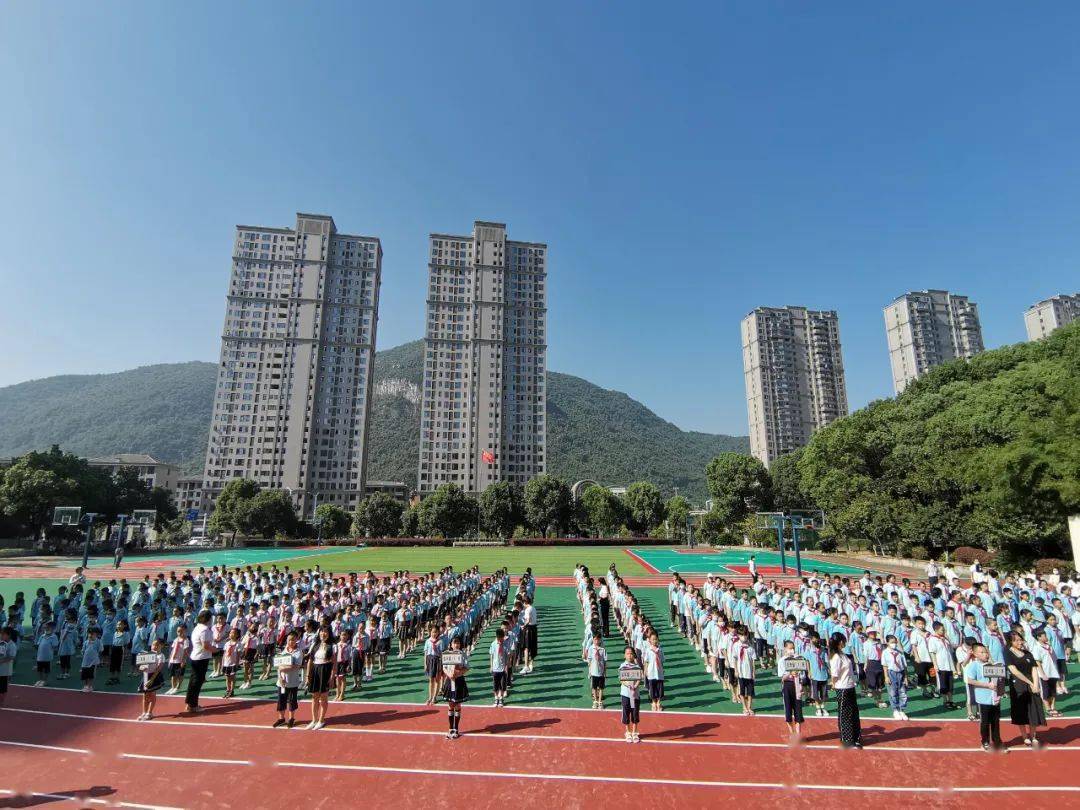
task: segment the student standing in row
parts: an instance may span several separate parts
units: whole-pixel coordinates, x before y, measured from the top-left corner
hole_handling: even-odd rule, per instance
[[[626,681],[622,680],[622,671],[630,669],[638,669],[635,653],[632,647],[627,646],[624,651],[624,661],[620,666],[620,680],[621,714],[622,722],[625,728],[625,742],[640,742],[639,731],[640,707],[638,698],[639,680]]]
[[[889,635],[886,640],[887,645],[880,655],[884,673],[887,679],[889,702],[893,711],[893,719],[900,720],[907,720],[906,709],[908,700],[905,680],[907,665],[906,656],[900,648],[897,639],[894,635]]]
[[[425,665],[425,673],[428,679],[428,697],[425,705],[434,705],[437,699],[439,682],[442,676],[441,651],[438,627],[432,626],[429,632],[429,637],[425,643],[424,651]]]
[[[1001,740],[1000,731],[1000,705],[1001,695],[998,689],[998,678],[986,678],[983,669],[989,662],[989,653],[985,646],[977,643],[973,647],[973,655],[963,670],[965,685],[974,690],[974,701],[978,707],[981,739],[983,750],[988,751],[992,750],[1007,751]]]
[[[658,636],[653,632],[648,639],[648,644],[643,655],[643,666],[653,711],[663,711],[662,701],[665,695],[664,684],[664,654],[659,645]]]
[[[318,630],[318,636],[308,659],[308,683],[312,696],[312,710],[313,718],[307,729],[318,730],[324,727],[328,706],[328,694],[333,673],[334,659],[334,651],[329,627],[324,626]]]
[[[796,660],[805,660],[796,655],[794,641],[784,641],[782,653],[777,662],[777,673],[781,680],[781,686],[785,718],[792,739],[797,740],[801,734],[801,726],[804,721],[803,714],[803,698],[804,680],[806,672],[799,670],[788,671],[786,662]]]
[[[92,626],[88,631],[86,641],[84,642],[81,662],[80,677],[83,683],[83,692],[93,692],[96,669],[100,664],[103,647],[101,640],[101,629]]]
[[[446,677],[443,688],[443,695],[448,703],[448,713],[449,729],[446,739],[457,739],[460,735],[459,731],[462,703],[468,699],[469,693],[465,676],[468,670],[468,656],[462,653],[462,663],[457,665],[445,673]],[[453,637],[450,649],[455,652],[462,652],[463,647],[462,639],[460,635]]]
[[[277,664],[277,706],[278,718],[271,727],[276,728],[286,725],[291,729],[295,723],[295,713],[298,706],[298,691],[303,675],[303,654],[298,645],[298,633],[294,630],[287,634],[285,648],[281,655],[282,662]]]
[[[586,657],[592,697],[592,705],[594,709],[603,709],[605,677],[606,673],[607,655],[602,643],[602,637],[598,634],[594,634],[592,641],[586,652]]]
[[[12,639],[11,631],[6,625],[0,628],[0,708],[5,704],[10,679],[13,673],[13,668],[18,649],[16,644]]]
[[[142,678],[139,688],[142,698],[142,713],[137,719],[141,721],[147,721],[152,720],[158,692],[164,684],[164,672],[165,668],[164,643],[159,639],[155,639],[152,644],[151,651],[155,657],[153,661],[149,663],[138,665]]]
[[[489,648],[490,669],[492,676],[493,684],[494,706],[499,707],[504,707],[507,688],[507,654],[504,630],[500,627],[495,632],[495,638]]]

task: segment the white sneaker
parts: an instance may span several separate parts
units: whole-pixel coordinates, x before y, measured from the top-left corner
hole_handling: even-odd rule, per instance
[[[624,738],[626,743],[630,743],[634,740],[632,740],[632,736],[630,732],[625,732]]]
[[[311,721],[305,727],[306,730],[312,730],[314,729],[316,725],[315,721]]]
[[[325,723],[321,722],[319,722],[313,725],[312,730],[319,730],[325,727]]]
[[[36,687],[41,687],[45,686],[46,681],[42,680],[38,680],[34,685]]]
[[[892,718],[895,720],[900,720],[901,718],[900,712],[897,710],[893,710],[892,714]]]

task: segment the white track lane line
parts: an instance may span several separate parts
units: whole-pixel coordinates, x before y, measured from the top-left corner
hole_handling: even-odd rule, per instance
[[[41,744],[36,744],[10,740],[0,740],[0,745],[6,745],[38,749],[57,751],[66,753],[89,754],[92,753],[86,749],[57,746]]]
[[[249,766],[253,764],[251,761],[243,760],[204,758],[194,758],[171,756],[166,756],[150,755],[130,753],[120,753],[120,758],[144,760],[170,762],[179,762],[201,764],[213,764],[243,766]]]
[[[176,726],[183,727],[263,730],[281,734],[281,730],[262,725],[235,723],[156,719],[145,724],[134,719],[5,707],[2,711],[8,711],[73,719],[93,720],[102,722],[135,723],[148,726]],[[839,745],[810,744],[794,747],[786,743],[746,742],[711,740],[688,740],[643,738],[641,742],[648,745],[729,748],[797,750],[801,749],[838,751]],[[461,739],[494,740],[518,740],[567,743],[626,744],[622,737],[599,737],[579,735],[538,735],[466,731]],[[863,751],[879,753],[967,753],[985,755],[981,747],[945,747],[870,745]],[[370,735],[444,737],[446,732],[435,730],[340,728],[330,725],[319,732]],[[1038,752],[1080,753],[1080,746],[1043,746]],[[1025,747],[1014,747],[1010,751],[1034,751]]]
[[[1080,793],[1080,786],[1025,786],[1021,787],[995,786],[991,787],[973,786],[958,788],[927,786],[875,786],[800,784],[786,784],[774,782],[742,782],[587,775],[546,773],[404,768],[377,766],[290,762],[277,762],[279,767],[422,775],[487,778],[522,779],[553,781],[618,783],[683,787],[703,787],[769,789],[800,789],[830,791],[908,793],[926,793],[939,794],[962,790],[969,793],[1022,791],[1029,792]]]

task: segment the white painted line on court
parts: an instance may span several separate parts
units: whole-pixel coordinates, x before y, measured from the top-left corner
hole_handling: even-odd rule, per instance
[[[87,754],[92,753],[86,749],[39,744],[8,740],[0,740],[0,745],[7,745],[37,749],[50,750],[68,753]]]
[[[184,810],[184,808],[165,806],[144,804],[128,802],[117,802],[117,806],[121,807],[136,808],[136,810]]]
[[[702,780],[545,773],[405,768],[380,766],[290,762],[277,762],[279,767],[440,776],[455,776],[481,778],[527,779],[543,781],[597,782],[688,787],[709,787],[763,789],[802,789],[826,791],[879,792],[900,793],[947,793],[951,791],[978,792],[1006,792],[1014,790],[1029,792],[1080,792],[1080,786],[1026,786],[1013,788],[1002,786],[987,787],[969,786],[962,788],[927,786],[891,786],[788,784],[773,782],[742,782]]]
[[[211,764],[230,765],[249,766],[253,764],[251,761],[244,760],[222,759],[148,755],[131,753],[121,753],[119,758],[171,762],[177,762],[201,764]]]
[[[1,711],[8,711],[65,718],[124,723],[138,723],[146,727],[159,726],[260,730],[280,734],[283,730],[264,725],[238,723],[156,719],[146,724],[135,719],[6,707]],[[837,751],[840,746],[833,744],[807,744],[796,746],[785,743],[665,739],[646,737],[640,741],[648,745],[691,746],[722,748],[775,749],[797,750],[801,749]],[[624,738],[549,734],[538,735],[473,731],[465,731],[461,739],[514,740],[568,743],[626,744]],[[875,745],[871,743],[863,751],[878,753],[969,753],[986,754],[981,747],[939,747]],[[437,730],[341,728],[332,725],[323,728],[320,732],[368,735],[380,735],[445,737],[445,732]],[[1040,752],[1063,752],[1080,753],[1080,746],[1041,746]],[[1026,747],[1015,747],[1009,751],[1033,751]],[[159,759],[183,761],[179,758],[159,757]],[[238,764],[250,764],[244,760]]]
[[[363,707],[430,707],[425,702],[346,700],[342,702],[330,701],[331,705]],[[671,710],[665,709],[662,715],[693,717],[705,720],[726,717],[743,719],[745,715],[741,712]],[[598,710],[582,707],[535,705],[520,705],[511,703],[503,708],[520,711],[577,712],[594,713]],[[241,702],[263,703],[273,706],[277,699],[246,696],[236,696],[228,700],[210,695],[201,695],[200,702],[207,700],[225,705]],[[951,723],[972,724],[965,718],[951,718],[919,717],[915,720],[896,727],[910,727],[919,724]],[[82,693],[68,688],[51,686],[38,687],[28,684],[10,684],[14,688],[20,688]],[[1080,714],[1047,719],[1048,727],[1053,728],[1055,723],[1063,725],[1070,721],[1080,720]],[[93,693],[137,698],[137,693],[119,691],[95,689]],[[823,722],[835,726],[835,716],[827,718],[805,717],[804,726],[814,723]],[[866,715],[862,717],[864,723],[877,722],[896,723],[889,718]],[[783,719],[783,713],[756,713],[754,717]],[[159,700],[184,700],[186,696],[159,694]],[[469,703],[472,708],[496,708],[493,704]],[[614,717],[618,711],[617,707],[611,710]],[[542,669],[533,674],[543,674]],[[643,712],[646,716],[652,712]]]

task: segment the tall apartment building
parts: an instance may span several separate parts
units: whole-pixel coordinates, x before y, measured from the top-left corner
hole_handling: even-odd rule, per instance
[[[476,221],[471,235],[431,234],[418,483],[420,494],[429,493],[443,483],[456,483],[468,492],[479,493],[491,483],[504,480],[522,484],[546,470],[546,244],[507,240],[505,224]]]
[[[846,389],[837,315],[835,311],[816,311],[789,305],[783,308],[761,307],[750,312],[741,323],[744,372],[752,454],[767,465],[780,456],[807,444],[812,433],[848,413]]]
[[[954,295],[942,290],[926,290],[908,293],[896,299],[884,311],[894,388],[897,394],[901,393],[909,383],[935,366],[957,358],[969,358],[984,351],[984,347],[977,306],[965,296]]]
[[[1058,295],[1036,303],[1025,312],[1024,318],[1029,342],[1045,337],[1055,330],[1072,322],[1080,317],[1080,293],[1069,295]]]
[[[288,491],[302,516],[310,517],[316,501],[351,508],[364,496],[366,445],[381,273],[382,249],[378,238],[337,233],[332,217],[297,213],[295,229],[237,225],[214,406],[204,473],[203,498],[213,501],[230,478],[252,478],[264,487]]]

